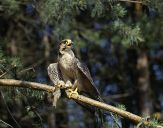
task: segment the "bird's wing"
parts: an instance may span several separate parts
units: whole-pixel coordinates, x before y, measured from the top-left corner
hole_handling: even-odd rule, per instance
[[[61,73],[58,66],[58,63],[53,63],[49,65],[47,69],[48,70],[48,74],[51,80],[54,84],[55,85],[57,85],[57,82],[60,80],[62,80]]]
[[[86,89],[89,89],[84,92],[92,96],[92,98],[99,98],[100,94],[96,87],[95,86],[92,78],[89,71],[88,67],[83,63],[81,63],[77,58],[77,65],[79,69],[79,71],[80,71],[82,75],[79,76],[84,77],[83,79],[82,77],[83,83],[84,85],[82,86],[87,86]]]
[[[82,81],[83,85],[81,86],[88,86],[85,89],[84,93],[88,94],[90,97],[101,102],[103,102],[103,99],[102,99],[98,90],[95,86],[92,78],[89,71],[88,67],[83,63],[81,63],[78,59],[77,61],[77,65],[79,69],[81,72],[80,78],[81,77],[82,77]],[[98,115],[97,120],[98,118],[97,123],[100,127],[103,125],[104,117],[103,111],[102,111],[99,109],[94,110],[96,111]],[[81,104],[84,107],[92,112],[93,111],[94,111],[92,107],[79,102],[77,103]]]
[[[54,84],[55,85],[57,85],[57,82],[60,80],[62,80],[61,74],[58,66],[58,63],[53,63],[49,65],[47,69],[48,70],[48,74],[51,80]],[[53,96],[53,106],[55,106],[56,107],[58,99],[61,97],[61,91],[62,90],[58,89],[53,93],[54,98]]]
[[[77,59],[77,65],[78,67],[87,78],[88,78],[92,85],[94,85],[94,83],[88,68],[86,64],[82,63]]]

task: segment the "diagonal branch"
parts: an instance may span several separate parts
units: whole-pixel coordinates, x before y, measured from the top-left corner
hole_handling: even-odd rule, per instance
[[[100,102],[84,96],[75,94],[71,94],[71,96],[68,92],[67,95],[68,95],[67,97],[71,99],[79,101],[90,105],[93,106],[97,107],[104,110],[112,112],[116,114],[117,114],[122,117],[130,120],[136,123],[137,124],[143,121],[145,119],[141,117],[131,113],[124,110],[119,109],[113,106],[109,105],[105,103]],[[0,79],[0,86],[4,86],[17,87],[29,88],[33,89],[46,91],[52,93],[57,89],[55,87],[44,84],[37,83],[33,82],[21,81],[22,80],[5,79]],[[151,123],[152,122],[145,121],[144,122],[145,125],[149,125],[150,127]],[[157,126],[154,127],[158,128],[163,128],[163,126],[157,125]]]
[[[30,82],[18,80],[8,79],[0,79],[0,86],[5,86],[18,87],[29,88],[37,90],[41,90],[49,92],[54,92],[56,88],[54,86],[50,86],[45,84],[42,84],[34,82]]]
[[[118,0],[122,2],[123,2],[136,3],[143,4],[143,2],[141,1],[129,0]]]
[[[115,107],[102,102],[97,101],[87,97],[81,95],[71,94],[71,96],[69,98],[85,103],[93,106],[96,107],[100,108],[104,110],[112,112],[122,117],[130,120],[137,124],[141,122],[142,122],[147,126],[151,126],[151,122],[147,121],[142,121],[145,119],[139,116],[129,112]],[[157,125],[157,126],[154,127],[158,128],[163,128],[163,126]]]

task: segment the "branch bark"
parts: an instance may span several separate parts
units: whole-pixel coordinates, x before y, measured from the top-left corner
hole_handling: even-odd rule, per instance
[[[128,0],[118,0],[122,2],[123,2],[136,3],[142,4],[144,2],[140,1]]]
[[[16,87],[31,88],[32,89],[45,91],[50,92],[50,93],[55,91],[57,89],[53,86],[51,86],[44,84],[43,84],[32,82],[23,81],[19,80],[7,79],[0,79],[0,86],[7,86]]]
[[[151,123],[152,122],[144,121],[143,120],[143,118],[137,115],[131,113],[124,110],[119,109],[113,106],[109,105],[105,103],[100,102],[87,97],[81,95],[73,94],[69,95],[69,93],[66,94],[68,95],[67,97],[71,99],[79,101],[90,105],[93,106],[97,107],[104,110],[112,112],[116,114],[117,114],[122,117],[130,120],[136,123],[137,124],[141,122],[143,121],[144,123],[146,125],[150,125]],[[4,86],[17,87],[29,88],[33,89],[46,91],[52,93],[57,89],[53,86],[51,86],[44,84],[43,84],[32,82],[23,81],[10,79],[0,79],[0,86]],[[163,128],[163,126],[157,125],[156,128]]]

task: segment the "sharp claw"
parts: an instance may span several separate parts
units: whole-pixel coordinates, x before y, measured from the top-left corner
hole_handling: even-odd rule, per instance
[[[71,88],[73,86],[71,82],[69,80],[65,83],[64,81],[60,80],[57,82],[57,87],[62,89],[67,88]]]
[[[67,81],[65,85],[67,88],[72,87],[72,83],[69,81]]]
[[[78,92],[78,88],[75,88],[75,90],[73,92],[77,94],[78,94],[77,90]]]
[[[69,89],[69,95],[68,95],[70,99],[73,94],[74,94],[78,95],[78,91],[77,93],[78,89],[79,88],[75,88],[75,90],[71,89]]]
[[[60,88],[64,88],[65,86],[65,85],[64,81],[61,80],[57,82],[57,86]]]

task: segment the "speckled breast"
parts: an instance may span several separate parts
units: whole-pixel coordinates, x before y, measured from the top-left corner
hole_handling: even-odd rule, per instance
[[[76,64],[75,57],[72,56],[68,54],[66,54],[62,56],[59,60],[60,69],[62,73],[63,77],[67,77],[73,79],[75,78],[75,69],[73,68],[76,68]]]

